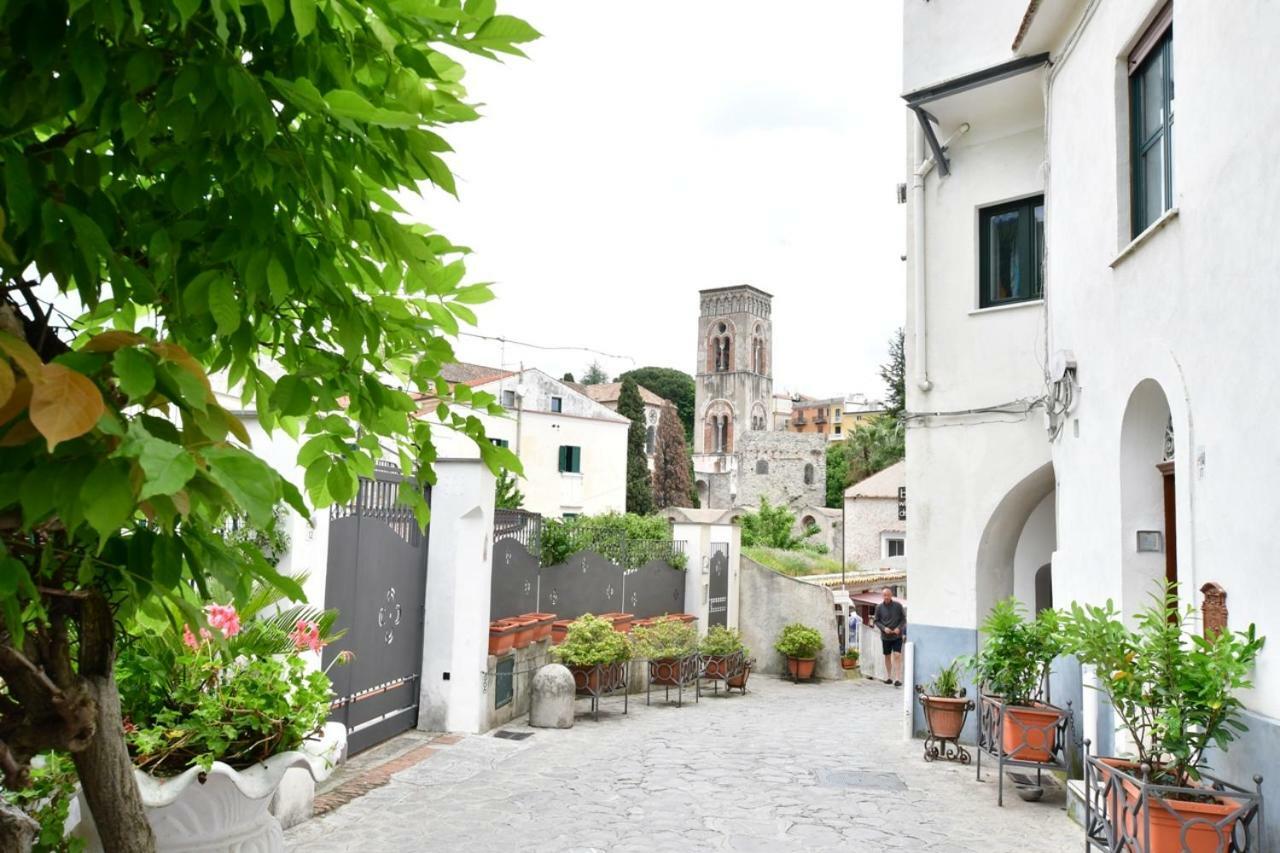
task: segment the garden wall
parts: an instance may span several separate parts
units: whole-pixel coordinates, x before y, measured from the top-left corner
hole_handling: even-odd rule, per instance
[[[746,644],[757,661],[757,673],[780,674],[785,671],[785,659],[772,647],[785,624],[800,622],[817,629],[823,637],[824,647],[818,656],[816,675],[821,678],[836,679],[844,677],[839,662],[839,649],[835,621],[834,599],[831,591],[823,587],[781,575],[744,556],[741,560],[739,602],[739,628]]]

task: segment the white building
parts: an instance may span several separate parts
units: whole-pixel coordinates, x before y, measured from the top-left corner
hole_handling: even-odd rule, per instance
[[[1212,581],[1227,589],[1231,629],[1256,623],[1261,634],[1280,635],[1280,588],[1269,547],[1280,458],[1272,432],[1280,417],[1280,400],[1250,380],[1261,366],[1278,361],[1280,214],[1274,175],[1258,156],[1280,129],[1280,108],[1269,95],[1280,50],[1280,5],[1256,0],[1227,4],[1156,0],[959,0],[947,3],[904,0],[904,89],[908,110],[908,512],[912,578],[912,635],[919,681],[952,656],[974,649],[976,627],[995,600],[1013,593],[1032,606],[1112,599],[1130,615],[1147,604],[1158,579],[1177,578],[1185,605],[1200,605],[1199,587]],[[1280,646],[1264,648],[1246,702],[1250,730],[1216,769],[1239,781],[1280,762]],[[1106,709],[1081,732],[1107,751],[1112,729]],[[1079,673],[1058,672],[1059,698],[1080,698]]]
[[[642,386],[638,386],[644,409],[646,434],[645,450],[647,463],[650,471],[654,470],[657,432],[662,411],[664,406],[675,406],[671,402]],[[616,412],[621,394],[622,382],[571,386],[610,410]]]
[[[626,440],[630,421],[566,384],[535,368],[511,371],[468,364],[448,365],[441,373],[447,381],[465,383],[475,391],[489,392],[507,411],[506,417],[468,411],[483,422],[489,438],[510,448],[522,461],[525,476],[517,484],[524,497],[524,508],[553,518],[625,511],[626,473]],[[438,426],[434,432],[440,458],[475,458],[479,453],[470,439]],[[424,415],[434,421],[434,404],[425,408]]]
[[[899,499],[906,482],[906,462],[899,462],[850,486],[845,490],[843,500],[844,528],[843,533],[844,549],[849,565],[855,565],[862,570],[887,569],[902,569],[906,567],[906,522],[901,511]]]

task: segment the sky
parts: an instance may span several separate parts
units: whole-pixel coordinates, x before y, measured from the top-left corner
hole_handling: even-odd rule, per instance
[[[467,262],[471,281],[495,281],[496,300],[480,307],[477,333],[545,346],[594,349],[549,350],[463,338],[457,348],[460,359],[504,367],[538,367],[558,377],[598,359],[611,376],[636,366],[658,365],[694,372],[699,289],[749,283],[773,294],[774,389],[827,397],[853,393],[883,396],[877,369],[904,314],[904,224],[894,190],[905,170],[901,84],[901,4],[895,0],[814,0],[799,5],[730,0],[505,0],[498,11],[522,16],[545,36],[528,47],[529,59],[511,58],[500,64],[469,56],[465,84],[485,116],[477,122],[446,128],[460,201],[432,189],[411,205],[411,214],[476,252]]]

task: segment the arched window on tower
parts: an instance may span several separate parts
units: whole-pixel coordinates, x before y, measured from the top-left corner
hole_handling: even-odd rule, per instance
[[[805,485],[814,485],[815,471],[813,464],[806,464],[804,468],[803,479]]]
[[[769,472],[768,462],[763,459],[756,461],[755,469],[755,473],[759,475],[767,475]]]

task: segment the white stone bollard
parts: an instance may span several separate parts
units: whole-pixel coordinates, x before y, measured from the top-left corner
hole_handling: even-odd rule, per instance
[[[533,678],[530,699],[529,726],[543,728],[571,728],[574,723],[575,681],[571,672],[562,664],[549,664],[540,668]]]

